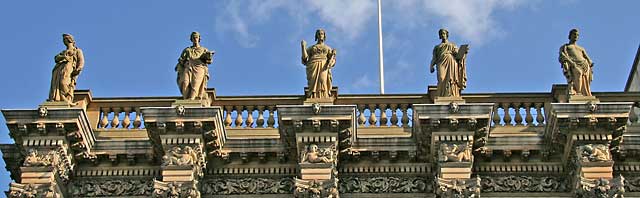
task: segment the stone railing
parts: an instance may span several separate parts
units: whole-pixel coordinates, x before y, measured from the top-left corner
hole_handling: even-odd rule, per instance
[[[345,94],[338,97],[333,104],[340,105],[356,105],[356,116],[358,127],[411,127],[413,119],[413,104],[428,104],[433,102],[428,94],[391,94],[381,95]],[[497,127],[524,126],[536,127],[546,125],[545,106],[559,100],[551,93],[497,93],[487,94],[479,93],[477,94],[463,94],[463,98],[469,103],[494,103],[494,113],[492,117],[492,126]],[[219,106],[223,108],[224,125],[228,128],[241,128],[245,129],[264,128],[278,128],[278,105],[294,105],[304,103],[301,95],[290,95],[288,96],[217,96],[212,102],[211,106]],[[144,116],[139,114],[141,107],[161,107],[170,106],[178,97],[140,97],[138,98],[94,98],[87,104],[87,112],[94,129],[114,130],[119,129],[144,129]],[[640,93],[608,92],[593,93],[602,102],[640,102]],[[637,116],[631,116],[631,121],[638,122]]]
[[[160,107],[171,106],[171,103],[177,98],[159,97],[147,98],[141,97],[139,98],[93,98],[87,106],[88,115],[94,129],[109,130],[129,130],[144,129],[144,118],[140,110],[143,107]]]

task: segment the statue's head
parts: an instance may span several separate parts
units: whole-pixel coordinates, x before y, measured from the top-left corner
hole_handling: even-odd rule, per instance
[[[200,42],[200,33],[195,31],[193,32],[192,32],[190,36],[190,40],[195,43],[198,42]]]
[[[577,41],[579,36],[579,30],[574,28],[575,29],[572,29],[570,30],[568,38],[572,41]]]
[[[62,35],[63,39],[63,42],[65,45],[72,44],[75,46],[75,40],[72,35],[68,34],[66,34],[66,33]]]
[[[316,29],[315,37],[315,41],[325,41],[326,39],[326,33],[324,29],[318,29],[317,31]]]
[[[439,34],[439,38],[442,39],[447,39],[448,37],[448,30],[447,30],[443,28],[444,29],[440,29],[438,32]]]
[[[309,150],[312,152],[316,152],[318,148],[318,146],[314,144],[313,144],[309,146]]]

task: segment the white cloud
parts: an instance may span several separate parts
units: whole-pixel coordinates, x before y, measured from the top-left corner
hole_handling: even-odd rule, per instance
[[[255,34],[256,30],[249,27],[262,24],[270,19],[273,13],[283,11],[295,20],[299,29],[303,27],[311,19],[319,18],[330,25],[326,29],[333,29],[342,33],[351,39],[358,37],[363,31],[368,21],[373,18],[376,12],[376,6],[375,1],[369,0],[346,1],[342,0],[325,0],[321,1],[313,0],[298,1],[276,0],[267,0],[263,1],[228,1],[226,5],[224,13],[216,16],[216,29],[223,32],[231,32],[235,40],[245,47],[249,48],[255,46],[260,37],[259,35]],[[240,5],[240,3],[248,3],[248,5]]]
[[[366,74],[363,75],[357,78],[357,80],[353,82],[351,86],[354,90],[355,91],[357,91],[375,86],[377,81],[375,82]]]
[[[418,27],[428,25],[431,23],[441,23],[443,27],[449,29],[452,34],[458,34],[472,42],[477,44],[481,44],[503,33],[493,16],[497,12],[501,10],[513,10],[525,4],[531,4],[536,2],[534,1],[504,0],[480,0],[476,1],[458,0],[432,0],[428,1],[412,0],[398,1],[388,2],[388,7],[392,9],[393,13],[399,16],[409,27]]]

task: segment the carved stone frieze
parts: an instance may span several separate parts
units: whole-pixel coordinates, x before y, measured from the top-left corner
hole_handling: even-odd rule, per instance
[[[470,162],[473,160],[472,149],[472,145],[471,143],[459,144],[451,144],[442,143],[440,146],[438,160],[441,162]]]
[[[166,152],[162,158],[163,162],[162,166],[179,166],[196,165],[201,165],[204,161],[204,156],[197,150],[201,150],[201,148],[197,146],[194,148],[190,146],[174,146]]]
[[[576,196],[580,198],[622,198],[625,191],[625,178],[621,175],[617,177],[610,180],[604,178],[596,179],[588,179],[581,177],[580,179],[578,188],[576,190]]]
[[[81,180],[73,182],[72,186],[70,189],[70,194],[75,197],[91,197],[114,196],[150,196],[153,191],[153,182],[148,179],[111,179],[105,180],[93,179],[91,180]]]
[[[296,198],[339,198],[338,185],[338,179],[334,178],[327,180],[320,181],[318,180],[304,180],[295,178],[295,189],[293,193]]]
[[[178,182],[165,182],[154,180],[152,197],[157,198],[200,198],[201,196],[200,192],[198,188],[197,182],[193,182],[188,185]]]
[[[437,188],[436,193],[438,197],[445,198],[479,198],[481,191],[481,179],[478,177],[468,179],[447,179],[437,178],[436,185]]]
[[[607,145],[601,144],[586,144],[588,145],[583,145],[578,147],[577,151],[580,157],[580,161],[585,162],[595,162],[610,161],[611,159],[611,155],[609,151],[609,147]]]
[[[340,193],[423,193],[432,191],[431,186],[426,178],[420,177],[359,177],[351,176],[349,177],[341,177],[339,181],[339,189]]]
[[[233,179],[229,178],[227,179],[219,179],[207,180],[203,182],[202,191],[203,195],[225,195],[248,194],[289,194],[293,193],[294,187],[294,180],[291,178],[245,178]]]
[[[519,176],[510,175],[506,176],[490,176],[482,177],[481,183],[482,187],[482,192],[563,192],[567,190],[567,186],[566,185],[568,181],[561,177],[539,176]]]
[[[65,154],[64,149],[52,150],[45,154],[39,153],[34,149],[30,149],[22,165],[25,167],[53,167],[63,182],[67,182],[69,179],[69,174],[71,170],[71,163],[67,155]]]
[[[337,155],[337,154],[334,147],[333,146],[325,148],[320,148],[316,145],[315,144],[311,144],[307,146],[305,146],[305,150],[301,153],[301,163],[331,163],[335,162]]]
[[[11,183],[10,186],[8,193],[8,197],[11,198],[28,198],[51,197],[57,197],[57,194],[53,191],[48,188],[42,186],[38,186],[33,184],[29,184]]]
[[[631,192],[640,192],[640,176],[636,176],[634,177],[626,176],[624,182],[624,187],[626,191]]]

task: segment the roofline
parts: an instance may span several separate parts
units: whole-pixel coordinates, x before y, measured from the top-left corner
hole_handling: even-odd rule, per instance
[[[629,89],[631,85],[633,78],[634,75],[637,71],[638,73],[638,67],[640,60],[640,44],[638,47],[638,50],[635,57],[631,70],[629,74],[629,75],[625,88],[625,92],[629,91]],[[638,80],[640,80],[639,78]]]

